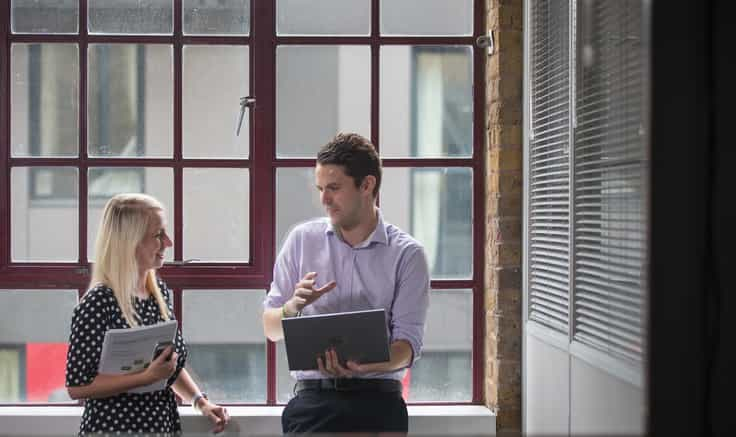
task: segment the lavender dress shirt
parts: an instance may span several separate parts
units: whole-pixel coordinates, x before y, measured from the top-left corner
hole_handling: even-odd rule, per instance
[[[288,235],[275,263],[270,290],[264,302],[264,308],[279,308],[293,295],[295,284],[309,272],[317,272],[316,288],[333,280],[337,283],[336,287],[302,310],[304,315],[331,313],[382,308],[386,310],[389,341],[404,340],[410,344],[413,352],[412,364],[420,357],[429,298],[430,281],[427,260],[422,246],[408,234],[393,225],[384,222],[378,210],[378,223],[373,233],[363,242],[353,247],[343,241],[326,217],[306,222],[296,226]],[[390,373],[372,373],[359,376],[365,378],[388,378],[401,380],[407,369],[401,369]],[[326,377],[318,371],[298,371],[291,374],[298,379],[316,379]]]

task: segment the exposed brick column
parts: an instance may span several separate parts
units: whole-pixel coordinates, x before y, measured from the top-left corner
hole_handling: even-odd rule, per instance
[[[485,394],[486,404],[497,412],[496,430],[499,435],[518,434],[521,429],[521,376],[522,276],[521,272],[522,246],[522,216],[523,160],[522,123],[523,39],[522,33],[523,17],[522,0],[488,0],[488,27],[493,33],[496,47],[494,52],[487,60],[487,96],[488,132],[486,244],[486,343]]]

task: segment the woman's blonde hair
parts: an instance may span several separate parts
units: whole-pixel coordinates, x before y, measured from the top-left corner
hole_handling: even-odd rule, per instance
[[[139,325],[140,316],[136,313],[134,305],[134,293],[139,277],[139,270],[136,255],[136,249],[147,233],[155,212],[164,210],[162,204],[153,197],[143,194],[118,194],[110,199],[105,206],[100,222],[95,247],[95,258],[90,288],[102,283],[111,288],[125,319],[131,327]],[[145,288],[156,298],[163,320],[169,320],[168,309],[157,283],[155,270],[151,269],[146,273]]]

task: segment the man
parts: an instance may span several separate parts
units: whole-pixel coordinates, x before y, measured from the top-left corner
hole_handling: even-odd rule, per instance
[[[340,134],[319,150],[315,172],[316,185],[328,217],[303,223],[290,232],[274,265],[274,278],[264,304],[263,322],[266,336],[274,342],[283,339],[282,317],[386,308],[390,348],[390,362],[367,364],[350,361],[342,366],[334,350],[329,350],[316,362],[319,370],[292,372],[297,379],[296,394],[283,411],[282,424],[284,433],[321,432],[408,432],[408,420],[406,406],[402,397],[401,381],[406,371],[420,356],[429,295],[429,273],[424,249],[410,235],[385,222],[375,202],[381,184],[381,164],[374,147],[368,140],[356,134]]]

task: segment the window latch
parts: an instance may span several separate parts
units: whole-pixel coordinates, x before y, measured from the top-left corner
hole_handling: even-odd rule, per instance
[[[251,109],[255,108],[256,102],[255,97],[250,96],[240,97],[240,112],[236,130],[236,136],[239,136],[245,112],[246,107]]]
[[[489,56],[493,54],[494,48],[494,40],[492,30],[488,30],[488,34],[480,36],[476,39],[476,45],[480,48],[487,48],[487,53]]]

